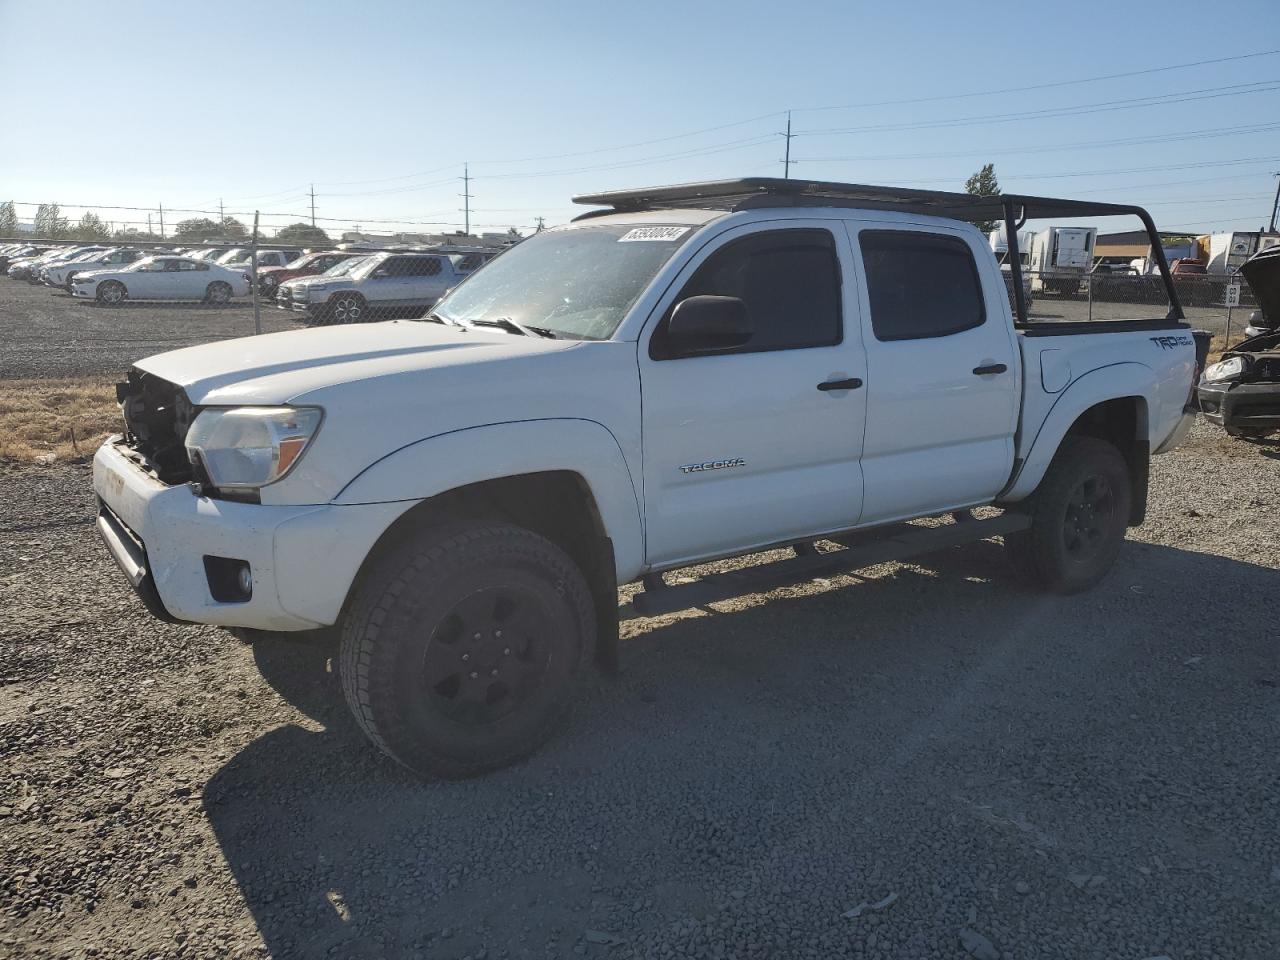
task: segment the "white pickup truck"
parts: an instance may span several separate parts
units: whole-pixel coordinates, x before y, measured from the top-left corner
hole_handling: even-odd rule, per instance
[[[668,611],[998,535],[1028,574],[1049,590],[1080,591],[1104,577],[1145,508],[1149,455],[1173,448],[1189,428],[1198,352],[1169,282],[1166,316],[1109,322],[1027,324],[1021,296],[1011,303],[991,248],[970,220],[1006,220],[1015,238],[1018,217],[1137,213],[1156,230],[1139,208],[1006,196],[1001,198],[756,178],[577,198],[601,208],[525,241],[450,292],[425,319],[288,332],[187,348],[137,362],[118,389],[127,432],[104,443],[93,462],[101,538],[148,607],[161,618],[262,631],[339,631],[342,686],[360,726],[383,751],[420,773],[455,778],[498,767],[534,751],[566,712],[590,659],[610,670],[618,638],[618,584],[644,581],[631,606],[639,614]],[[782,547],[791,553],[740,572],[666,584],[663,572],[717,558]]]

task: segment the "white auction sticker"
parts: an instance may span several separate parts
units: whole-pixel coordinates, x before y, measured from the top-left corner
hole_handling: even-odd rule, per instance
[[[661,241],[672,241],[679,238],[689,231],[689,226],[651,226],[634,228],[620,237],[618,242]]]

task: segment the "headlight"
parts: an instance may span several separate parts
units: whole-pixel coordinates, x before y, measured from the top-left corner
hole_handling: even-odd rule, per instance
[[[210,408],[199,413],[189,428],[185,443],[189,460],[202,466],[215,487],[229,489],[256,489],[282,479],[301,457],[317,430],[322,418],[322,410],[314,407],[241,407],[237,408]]]
[[[1234,357],[1210,365],[1204,369],[1203,379],[1210,382],[1230,380],[1241,376],[1245,369],[1245,361],[1243,357]]]

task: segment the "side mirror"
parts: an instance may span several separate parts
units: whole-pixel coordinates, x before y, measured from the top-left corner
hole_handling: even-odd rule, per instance
[[[707,353],[739,347],[747,343],[753,335],[745,304],[741,299],[733,297],[702,295],[688,298],[677,304],[670,318],[667,334],[669,348],[677,355]]]

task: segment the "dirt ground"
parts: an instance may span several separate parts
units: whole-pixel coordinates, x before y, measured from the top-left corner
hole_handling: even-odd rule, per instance
[[[88,469],[82,462],[0,468],[0,957],[252,958],[727,957],[1273,959],[1280,955],[1280,699],[1275,600],[1280,591],[1280,445],[1235,442],[1202,423],[1183,448],[1153,461],[1150,514],[1101,586],[1075,598],[1041,595],[1018,585],[994,541],[669,616],[625,621],[621,676],[593,678],[568,730],[530,761],[463,784],[419,782],[370,749],[349,720],[324,645],[274,641],[247,647],[219,629],[161,624],[146,613],[95,539]],[[107,369],[128,350],[103,326],[107,359],[75,358]],[[171,331],[142,331],[148,346],[197,322],[174,317]],[[12,332],[20,321],[5,315],[6,282],[0,282],[0,326]]]

